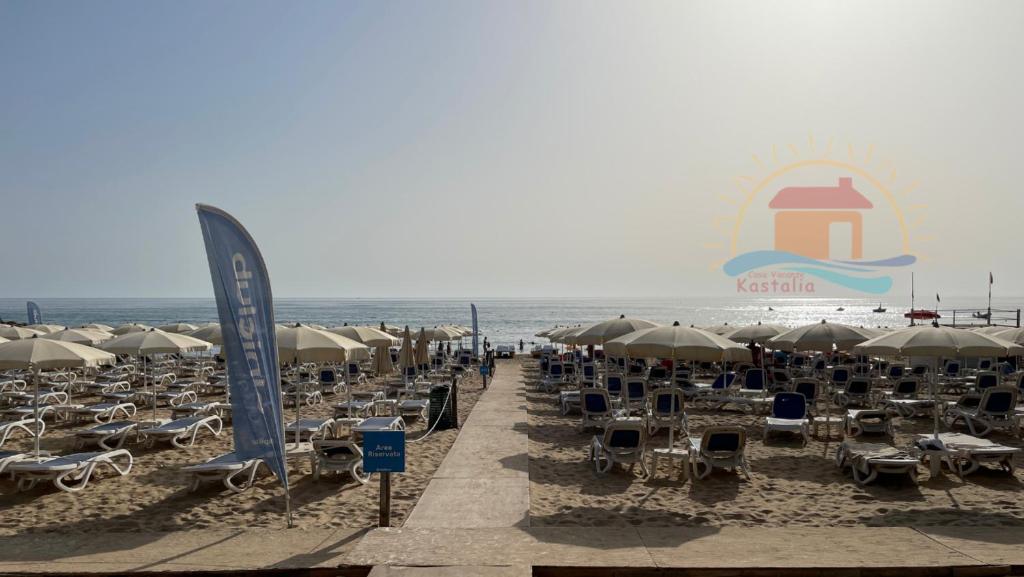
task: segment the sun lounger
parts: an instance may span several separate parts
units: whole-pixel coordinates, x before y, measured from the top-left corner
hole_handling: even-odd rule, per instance
[[[661,428],[672,427],[683,437],[688,437],[688,421],[684,409],[684,393],[678,388],[663,387],[650,392],[648,399],[647,418],[649,434],[654,436]]]
[[[746,432],[744,428],[739,426],[713,426],[707,428],[701,437],[690,437],[690,463],[694,479],[705,479],[715,467],[741,471],[749,479],[750,475],[745,456]]]
[[[34,392],[30,391],[9,391],[2,394],[9,404],[15,405],[20,404],[28,405],[36,402],[36,396]],[[62,391],[40,391],[38,395],[38,401],[40,405],[47,404],[63,404],[68,402],[69,398],[69,393]]]
[[[927,414],[935,407],[932,400],[919,398],[920,381],[915,378],[904,378],[897,382],[894,389],[882,402],[882,408],[901,417],[906,418]]]
[[[14,417],[18,420],[34,417],[36,413],[35,405],[23,405],[6,409],[5,413]],[[48,417],[57,415],[57,409],[62,405],[54,404],[41,404],[38,408],[38,419],[44,419]]]
[[[285,425],[285,434],[287,439],[294,441],[297,432],[301,439],[312,440],[333,436],[333,427],[335,420],[332,418],[323,419],[315,418],[305,418],[295,421],[291,421]]]
[[[27,387],[26,381],[21,379],[13,379],[9,380],[0,381],[0,393],[11,391],[24,391]]]
[[[76,431],[76,448],[82,448],[90,444],[96,444],[104,450],[114,450],[122,447],[129,434],[137,430],[138,424],[132,421],[116,421],[97,425],[88,429]]]
[[[1001,445],[990,440],[958,433],[940,433],[937,446],[933,435],[918,435],[916,445],[927,454],[931,453],[930,458],[938,458],[949,466],[961,478],[978,470],[983,463],[994,463],[1004,470],[1012,474],[1014,469],[1014,458],[1021,452],[1020,448]]]
[[[875,480],[879,474],[907,474],[913,482],[917,482],[917,466],[919,462],[917,457],[912,451],[902,450],[886,444],[872,443],[862,443],[846,440],[839,445],[835,459],[837,467],[841,469],[850,468],[854,481],[861,485],[867,484]]]
[[[848,409],[843,419],[843,426],[845,437],[857,437],[867,434],[882,434],[890,437],[894,436],[894,432],[891,413],[881,409]]]
[[[963,421],[973,436],[983,437],[997,429],[1009,429],[1016,436],[1020,436],[1019,429],[1019,421],[1016,415],[1016,410],[1018,392],[1016,388],[1011,386],[998,386],[985,389],[976,407],[957,405],[950,408],[945,415],[946,422],[951,428],[958,422]]]
[[[116,402],[112,403],[103,403],[79,407],[69,410],[68,413],[76,418],[81,417],[87,417],[91,420],[97,423],[111,422],[119,416],[126,418],[132,418],[136,413],[136,406],[132,403],[125,403]]]
[[[580,390],[580,408],[582,416],[580,431],[592,427],[602,428],[614,420],[625,416],[625,411],[615,408],[607,390],[595,388],[589,388]]]
[[[425,419],[429,405],[429,400],[425,399],[405,399],[398,402],[399,415],[408,418],[412,418]]]
[[[190,475],[190,491],[196,491],[203,481],[221,481],[226,488],[236,493],[241,493],[252,485],[259,468],[264,462],[260,459],[240,459],[237,454],[232,452],[211,459],[203,463],[184,467],[180,470]]]
[[[35,437],[37,425],[40,437],[45,431],[45,423],[40,419],[37,424],[36,419],[30,417],[8,422],[0,422],[0,447],[18,430],[24,431],[31,437]]]
[[[198,416],[175,420],[156,427],[144,429],[139,432],[145,437],[148,446],[152,446],[157,441],[168,441],[177,448],[186,448],[194,445],[197,436],[201,430],[205,429],[209,431],[215,436],[219,435],[222,429],[222,422],[219,417],[211,415],[209,416]],[[190,439],[186,445],[182,443],[185,439]]]
[[[845,389],[838,391],[835,395],[835,403],[841,408],[845,408],[853,406],[867,407],[873,405],[872,389],[870,379],[862,376],[856,376],[849,379],[846,385]]]
[[[363,454],[361,449],[355,442],[340,440],[319,440],[312,443],[315,455],[313,470],[314,481],[318,480],[323,472],[348,472],[352,478],[361,484],[365,484],[371,475],[363,470]]]
[[[786,432],[801,435],[804,446],[809,441],[809,423],[806,399],[803,394],[791,392],[780,392],[775,395],[772,404],[771,414],[765,419],[764,432],[764,437],[766,441],[772,432]]]
[[[78,492],[85,488],[97,468],[101,465],[108,466],[119,475],[123,476],[130,472],[133,462],[131,453],[123,448],[107,452],[80,453],[64,456],[49,456],[36,460],[33,456],[11,464],[7,468],[17,481],[19,491],[31,490],[41,481],[52,481],[57,488],[66,492]]]
[[[645,456],[647,441],[647,431],[641,418],[625,418],[614,420],[606,425],[603,434],[593,437],[589,451],[589,459],[594,462],[596,473],[603,474],[609,472],[616,463],[629,465],[631,471],[638,462],[645,477],[650,475],[645,460]]]
[[[9,466],[13,464],[32,457],[32,455],[18,451],[0,451],[0,475],[4,474]],[[49,452],[43,452],[42,455],[49,456]]]

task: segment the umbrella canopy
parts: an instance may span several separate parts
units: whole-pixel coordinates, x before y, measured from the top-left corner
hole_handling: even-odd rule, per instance
[[[552,332],[558,328],[556,327],[553,328],[545,329],[538,332],[534,334],[535,337],[542,338],[547,338],[551,332]]]
[[[62,325],[46,324],[33,324],[26,327],[43,333],[48,334],[65,330],[67,327]]]
[[[725,335],[737,329],[738,327],[734,325],[730,325],[727,323],[723,323],[725,324],[705,327],[702,330],[716,334],[721,335]]]
[[[104,332],[113,333],[114,327],[105,324],[97,323],[92,323],[86,324],[77,328],[97,330]]]
[[[763,324],[759,322],[755,325],[750,325],[738,328],[722,335],[730,340],[739,343],[764,343],[772,338],[788,331],[789,329],[781,325],[773,324]]]
[[[380,347],[387,347],[392,345],[396,345],[401,341],[387,333],[373,327],[355,326],[342,326],[328,329],[328,332],[340,335],[373,348]]]
[[[373,370],[377,376],[383,376],[388,375],[394,372],[394,364],[392,363],[390,351],[389,347],[385,346],[381,346],[375,348],[373,360]]]
[[[277,341],[281,363],[308,362],[324,363],[329,362],[343,362],[363,360],[369,358],[369,348],[365,345],[347,338],[343,336],[299,324],[293,327],[277,330]]]
[[[1018,344],[1024,344],[1024,327],[1014,328],[1000,327],[1000,331],[993,331],[986,333],[999,339]]]
[[[386,324],[382,321],[377,329],[387,333],[400,338],[403,333],[402,327]]]
[[[788,331],[766,341],[767,345],[779,350],[832,352],[833,348],[846,351],[861,343],[877,336],[875,332],[867,329],[836,323],[828,323],[823,320],[819,323],[807,325]]]
[[[398,364],[403,374],[408,367],[416,367],[415,359],[411,336],[408,327],[405,327],[399,356]]]
[[[455,330],[450,327],[442,326],[438,326],[431,328],[421,328],[421,335],[425,335],[425,338],[431,341],[447,341],[459,339],[461,335]]]
[[[752,352],[740,344],[715,334],[696,328],[681,326],[677,323],[672,326],[654,327],[633,332],[604,343],[606,351],[614,355],[626,355],[636,358],[664,358],[676,360],[701,361],[750,361]]]
[[[426,329],[422,328],[416,340],[414,354],[415,363],[419,366],[428,365],[430,362],[428,349],[429,345],[429,341],[426,336]]]
[[[560,332],[558,341],[568,345],[577,345],[582,344],[579,340],[581,334],[593,325],[583,325]]]
[[[944,326],[920,325],[885,334],[864,342],[854,348],[855,352],[872,355],[940,357],[945,356],[1015,356],[1024,354],[1024,346],[1007,341],[999,337],[978,332]]]
[[[117,354],[141,355],[160,354],[178,354],[186,352],[194,352],[210,350],[211,343],[186,335],[170,333],[157,329],[151,328],[150,330],[125,333],[100,345],[103,350]]]
[[[144,324],[130,323],[119,326],[111,331],[110,332],[115,335],[120,335],[151,330],[153,327]]]
[[[44,335],[40,338],[69,342],[91,346],[113,339],[114,335],[96,330],[82,329],[66,329],[61,331]]]
[[[576,345],[602,345],[608,341],[642,329],[653,328],[660,325],[648,320],[627,318],[623,315],[618,318],[607,320],[590,326],[574,336]]]
[[[180,334],[188,333],[197,330],[198,326],[188,323],[182,323],[175,323],[162,325],[157,328],[166,332]]]
[[[223,339],[220,324],[214,323],[196,329],[190,332],[186,333],[189,336],[217,345],[223,345]]]
[[[0,336],[9,340],[13,340],[28,339],[37,336],[47,334],[40,331],[24,327],[6,326],[0,326]]]

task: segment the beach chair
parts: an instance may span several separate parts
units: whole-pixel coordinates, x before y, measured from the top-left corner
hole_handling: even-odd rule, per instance
[[[45,422],[31,418],[24,418],[12,421],[0,422],[0,447],[17,431],[22,431],[26,433],[31,437],[35,437],[37,425],[40,437],[45,431]]]
[[[963,421],[972,435],[983,437],[997,429],[1009,429],[1015,436],[1019,436],[1019,423],[1016,417],[1016,408],[1018,396],[1017,388],[1010,386],[996,386],[985,389],[977,406],[973,408],[966,406],[957,405],[948,409],[945,415],[947,424],[951,428],[958,422]]]
[[[582,416],[580,430],[584,430],[590,427],[604,428],[614,420],[625,416],[625,411],[613,407],[611,398],[607,390],[595,388],[580,389],[580,408]]]
[[[911,451],[899,449],[886,444],[872,443],[863,443],[846,440],[838,446],[835,458],[836,466],[842,470],[849,468],[856,483],[865,485],[877,479],[879,474],[907,474],[913,482],[917,484],[917,466],[919,461],[916,455]]]
[[[347,417],[351,411],[352,416],[361,417],[369,417],[374,411],[376,402],[385,398],[384,392],[378,391],[360,391],[351,393],[351,401],[345,400],[333,405],[335,418],[343,417]]]
[[[429,409],[429,399],[400,399],[398,402],[398,413],[400,417],[407,418],[426,419],[427,412]]]
[[[597,380],[597,370],[596,365],[592,362],[585,362],[582,366],[582,372],[580,381],[581,387],[592,387],[596,386]]]
[[[750,368],[744,373],[741,387],[739,393],[742,396],[766,396],[768,383],[765,370],[761,368]]]
[[[647,419],[649,435],[654,436],[661,428],[674,427],[681,437],[688,437],[688,421],[684,408],[684,395],[682,390],[676,387],[670,388],[659,388],[653,391],[649,395],[647,407]]]
[[[707,428],[701,436],[690,438],[689,460],[694,479],[700,480],[709,476],[714,468],[723,468],[742,472],[746,478],[750,477],[749,469],[745,458],[746,430],[740,426],[712,426]]]
[[[183,449],[193,446],[199,433],[204,429],[216,436],[220,434],[223,426],[220,417],[213,415],[207,416],[197,416],[180,419],[159,425],[159,426],[140,430],[140,434],[145,438],[147,446],[151,447],[158,441],[169,441],[174,447]],[[188,444],[183,443],[184,439],[188,439]]]
[[[806,445],[809,439],[809,423],[806,399],[803,394],[792,392],[780,392],[774,396],[770,415],[766,417],[763,436],[766,442],[771,433],[776,432],[794,433],[801,435],[803,444]]]
[[[133,417],[136,413],[137,409],[135,404],[131,403],[111,402],[113,403],[102,403],[77,407],[69,410],[68,413],[76,418],[85,417],[97,423],[109,423],[119,416],[125,419]]]
[[[11,379],[0,381],[0,393],[11,391],[25,391],[27,387],[27,381],[20,379]]]
[[[316,482],[324,472],[347,472],[355,480],[361,484],[367,483],[371,475],[363,470],[363,451],[355,442],[342,440],[318,440],[313,443],[315,458],[313,468],[313,478]]]
[[[9,465],[34,457],[34,455],[17,451],[0,451],[0,475],[4,474]],[[49,456],[49,452],[41,452],[41,456]]]
[[[894,436],[894,432],[891,413],[881,409],[849,409],[843,419],[844,434],[848,437],[858,437],[867,434],[883,434],[890,437]]]
[[[667,368],[661,365],[651,366],[647,376],[648,383],[657,383],[669,380],[669,374]]]
[[[777,368],[772,370],[771,377],[771,384],[769,388],[769,392],[784,392],[789,390],[792,380],[787,370]]]
[[[882,402],[882,407],[886,410],[899,416],[905,418],[926,414],[934,408],[933,400],[918,398],[921,382],[915,377],[906,377],[898,381],[893,391],[889,392]]]
[[[31,404],[26,404],[13,407],[4,410],[4,413],[12,416],[16,420],[22,420],[26,418],[34,418],[37,413],[35,406]],[[38,408],[38,418],[42,420],[48,417],[52,417],[56,418],[58,414],[58,409],[64,406],[56,403],[40,404]]]
[[[806,377],[802,377],[792,380],[790,391],[804,395],[809,413],[813,413],[819,396],[820,384],[817,379]]]
[[[941,449],[939,456],[961,479],[966,476],[976,471],[985,463],[994,463],[1006,472],[1012,474],[1014,470],[1014,460],[1022,450],[1017,447],[1001,445],[987,439],[959,433],[941,433],[938,438]],[[935,440],[933,435],[917,435],[916,445],[926,452],[935,449]]]
[[[623,399],[627,412],[631,412],[636,411],[641,413],[644,409],[648,391],[647,382],[641,378],[627,378],[625,385],[625,398]]]
[[[29,491],[41,481],[51,481],[60,490],[71,493],[79,492],[85,488],[97,468],[105,465],[121,476],[128,475],[134,462],[132,456],[125,448],[104,452],[80,453],[63,456],[48,456],[37,460],[32,457],[23,459],[8,465],[7,470],[16,479],[18,491]]]
[[[904,378],[908,368],[902,364],[893,363],[887,366],[883,374],[882,379],[886,381],[890,381],[894,383]]]
[[[232,452],[215,457],[203,463],[183,467],[181,470],[190,476],[190,492],[196,491],[204,481],[221,481],[226,488],[236,493],[240,493],[251,487],[260,466],[265,463],[260,459],[241,459],[237,454]]]
[[[623,378],[619,375],[609,375],[607,378],[607,390],[610,396],[618,398],[621,398],[623,386]]]
[[[288,386],[282,394],[282,398],[285,406],[294,407],[298,404],[302,404],[308,407],[312,407],[324,403],[323,395],[319,388],[319,382],[306,381]]]
[[[290,442],[294,441],[296,434],[299,435],[300,441],[305,440],[310,441],[318,439],[325,439],[333,436],[335,419],[333,418],[322,419],[318,418],[306,418],[290,422],[285,425],[285,437]]]
[[[593,461],[596,473],[601,474],[608,473],[616,463],[630,466],[630,472],[638,462],[645,477],[650,475],[645,460],[645,456],[647,440],[647,430],[640,418],[625,418],[614,420],[607,424],[602,435],[597,435],[593,437],[589,450],[589,460]]]
[[[829,377],[832,386],[837,389],[844,389],[849,381],[852,375],[850,368],[845,366],[836,366],[831,369]]]
[[[976,374],[974,387],[976,392],[981,392],[989,388],[994,387],[999,385],[999,375],[993,371],[981,371]]]
[[[873,402],[871,382],[869,378],[861,376],[854,376],[848,380],[845,389],[836,392],[835,397],[835,402],[839,407],[844,408],[851,406],[871,406]]]
[[[131,433],[137,431],[138,423],[131,421],[115,421],[97,425],[87,429],[75,432],[76,449],[80,449],[92,444],[96,444],[101,448],[108,451],[121,448],[128,437]]]

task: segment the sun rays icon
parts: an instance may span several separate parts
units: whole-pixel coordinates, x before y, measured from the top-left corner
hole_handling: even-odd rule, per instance
[[[767,153],[751,155],[754,169],[733,179],[734,190],[717,196],[729,212],[713,218],[711,225],[721,240],[703,243],[704,248],[719,253],[709,266],[713,270],[721,269],[733,277],[767,268],[815,278],[864,292],[883,293],[891,288],[892,278],[882,273],[928,259],[916,248],[932,239],[922,233],[927,205],[919,200],[919,181],[906,179],[889,160],[877,154],[873,145],[859,148],[850,143],[838,147],[832,138],[820,145],[811,134],[805,144],[774,145]],[[889,210],[897,226],[886,233],[898,255],[878,260],[864,260],[860,252],[863,234],[861,216],[865,209]],[[751,209],[765,206],[775,211],[775,246],[748,252],[740,252],[741,237]],[[853,250],[848,258],[837,259],[829,251],[829,232],[837,222],[851,226]],[[836,180],[813,187],[790,186],[795,178],[814,172],[840,175]],[[853,188],[855,184],[872,190],[873,203]]]

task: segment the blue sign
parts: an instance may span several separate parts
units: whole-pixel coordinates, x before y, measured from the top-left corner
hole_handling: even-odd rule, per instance
[[[35,302],[29,301],[27,303],[27,312],[28,324],[32,325],[35,324],[42,324],[42,318],[40,308]]]
[[[262,459],[287,489],[288,485],[285,457],[279,365],[272,297],[269,276],[263,259],[253,239],[238,221],[219,209],[204,205],[196,205],[206,249],[222,332],[222,351],[226,359],[233,418],[234,451],[240,459]]]
[[[482,376],[486,376],[490,373],[490,369],[489,365],[483,364],[482,363],[479,367],[479,371]]]
[[[405,472],[405,432],[401,430],[386,430],[384,431],[370,431],[363,433],[363,470],[368,473]]]

